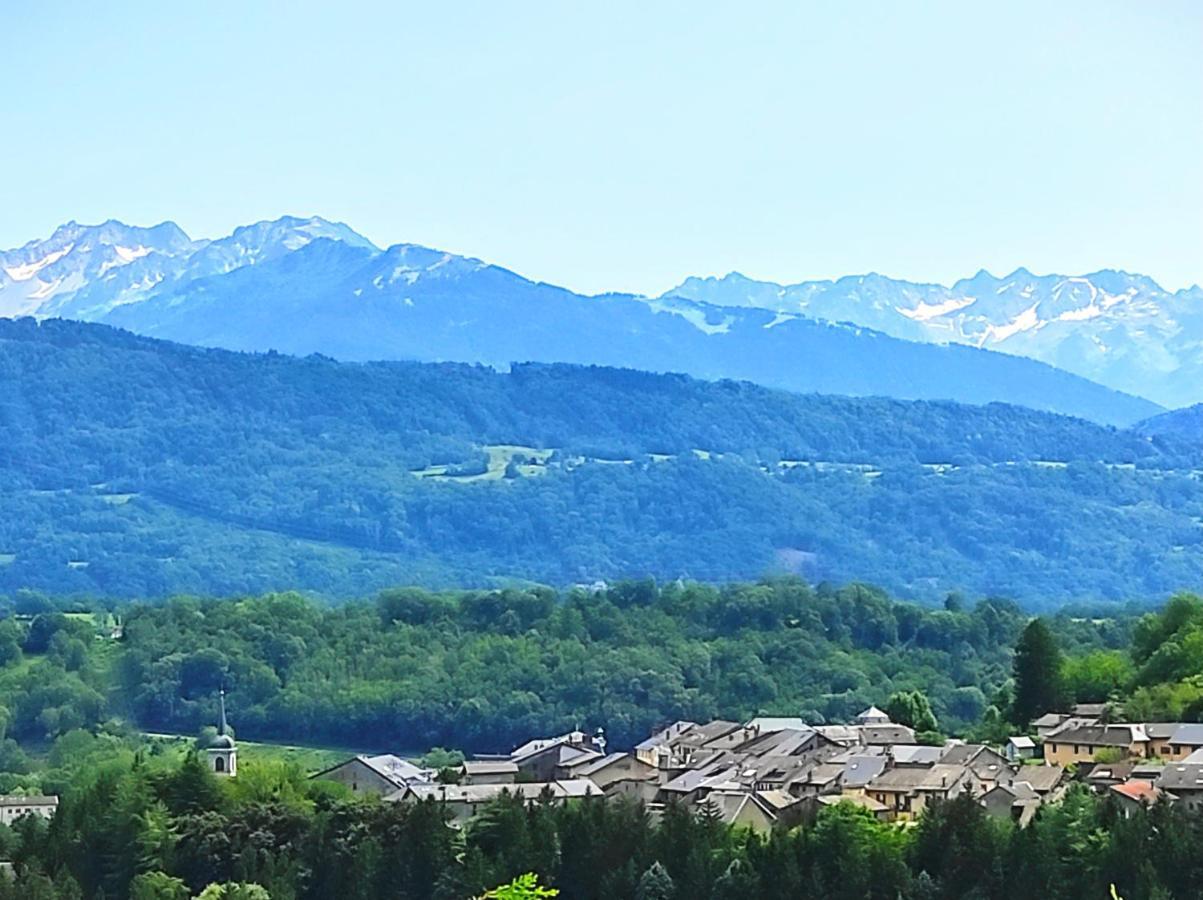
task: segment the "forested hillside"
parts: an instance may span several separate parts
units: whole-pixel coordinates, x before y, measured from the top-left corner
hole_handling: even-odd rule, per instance
[[[957,735],[976,725],[988,706],[1009,706],[1002,693],[1011,677],[1011,650],[1030,617],[1009,601],[983,600],[971,605],[954,595],[940,610],[894,600],[877,588],[861,585],[811,587],[796,578],[715,586],[621,582],[604,591],[574,590],[560,595],[545,588],[435,593],[406,587],[332,606],[289,593],[217,601],[191,598],[116,606],[121,631],[104,624],[108,610],[24,591],[0,605],[0,695],[8,736],[28,746],[120,720],[143,731],[194,734],[217,719],[217,691],[226,686],[230,716],[241,738],[420,752],[435,744],[474,751],[506,751],[535,735],[561,733],[578,726],[605,727],[615,748],[629,747],[669,721],[726,718],[742,721],[759,714],[802,715],[815,722],[843,722],[896,691],[921,690],[929,697],[942,729]],[[1110,609],[1086,617],[1064,614],[1048,619],[1058,642],[1073,658],[1127,649],[1137,617],[1130,610]],[[1096,678],[1071,673],[1075,693],[1092,700]],[[10,769],[0,753],[0,773]]]
[[[342,597],[394,584],[481,585],[519,578],[557,584],[649,575],[721,581],[791,570],[814,580],[866,578],[907,597],[938,599],[951,588],[1047,603],[1076,598],[1138,599],[1164,594],[1203,576],[1198,450],[1185,445],[1019,408],[792,395],[743,384],[597,368],[527,365],[506,373],[465,365],[361,364],[185,348],[88,324],[24,320],[0,323],[0,591],[30,587],[64,593],[131,597],[299,589]]]

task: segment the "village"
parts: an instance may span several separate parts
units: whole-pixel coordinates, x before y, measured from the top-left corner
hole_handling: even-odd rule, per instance
[[[578,731],[528,741],[508,754],[480,755],[445,769],[428,768],[395,754],[359,754],[310,777],[342,783],[352,794],[378,797],[385,802],[412,803],[433,800],[446,808],[451,824],[461,827],[504,792],[530,803],[563,803],[618,797],[638,800],[655,816],[670,803],[684,804],[729,824],[762,832],[812,822],[822,808],[849,802],[884,822],[913,823],[930,804],[969,793],[992,815],[1026,825],[1043,804],[1058,800],[1075,781],[1114,799],[1127,814],[1160,801],[1203,807],[1203,723],[1109,723],[1104,704],[1079,704],[1064,712],[1047,713],[1031,723],[1032,736],[1014,736],[1001,747],[952,739],[938,745],[918,743],[913,728],[892,722],[886,713],[871,706],[846,725],[810,725],[795,717],[760,717],[747,721],[674,722],[625,752],[607,752],[604,731]],[[238,749],[225,720],[224,697],[217,735],[203,753],[214,776],[233,779],[238,773]],[[0,797],[0,823],[10,824],[25,814],[51,818],[58,807],[58,797]]]
[[[388,802],[418,802],[432,798],[446,807],[453,823],[462,824],[504,792],[535,802],[567,803],[593,798],[627,797],[640,801],[655,815],[669,803],[686,804],[730,824],[763,831],[812,821],[822,808],[845,802],[863,808],[883,822],[911,823],[932,803],[969,793],[992,815],[1026,825],[1042,805],[1059,799],[1074,781],[1115,799],[1126,812],[1161,801],[1203,806],[1203,723],[1108,723],[1104,704],[1080,704],[1064,712],[1049,713],[1032,722],[1032,736],[1014,736],[1001,747],[950,740],[937,747],[916,742],[915,732],[872,706],[847,725],[809,725],[793,717],[760,717],[747,721],[676,722],[651,735],[628,752],[606,752],[605,734],[577,731],[527,742],[506,755],[476,757],[443,772],[424,768],[394,755],[357,756],[314,776],[343,783],[354,793],[375,793]]]

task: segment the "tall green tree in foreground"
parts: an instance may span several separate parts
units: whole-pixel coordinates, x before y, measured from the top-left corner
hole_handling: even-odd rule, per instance
[[[1016,644],[1013,666],[1015,690],[1012,712],[1012,722],[1022,728],[1045,712],[1061,709],[1067,702],[1062,672],[1062,656],[1054,638],[1044,621],[1038,617],[1027,625]]]
[[[899,691],[892,694],[887,702],[885,711],[894,722],[911,727],[918,732],[935,732],[938,728],[938,723],[928,698],[922,691]]]

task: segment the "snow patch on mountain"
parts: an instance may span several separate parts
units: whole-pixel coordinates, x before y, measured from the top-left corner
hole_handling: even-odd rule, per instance
[[[27,281],[32,278],[40,271],[70,253],[75,244],[69,244],[65,248],[49,253],[36,261],[9,266],[5,266],[4,270],[10,279],[15,282]]]
[[[937,304],[929,304],[921,301],[913,308],[896,307],[897,311],[903,315],[915,321],[924,322],[953,313],[971,306],[976,302],[976,298],[969,297],[953,298]]]
[[[735,315],[724,315],[718,323],[710,322],[707,309],[694,304],[675,302],[659,299],[648,300],[648,305],[654,312],[671,314],[683,318],[698,330],[708,335],[724,334],[729,332],[736,319]]]

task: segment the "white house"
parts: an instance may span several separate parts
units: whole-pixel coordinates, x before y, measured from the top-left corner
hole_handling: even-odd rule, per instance
[[[53,795],[47,796],[36,795],[32,796],[0,796],[0,824],[9,825],[26,815],[33,815],[48,819],[52,817],[57,809],[59,801],[58,797]]]

